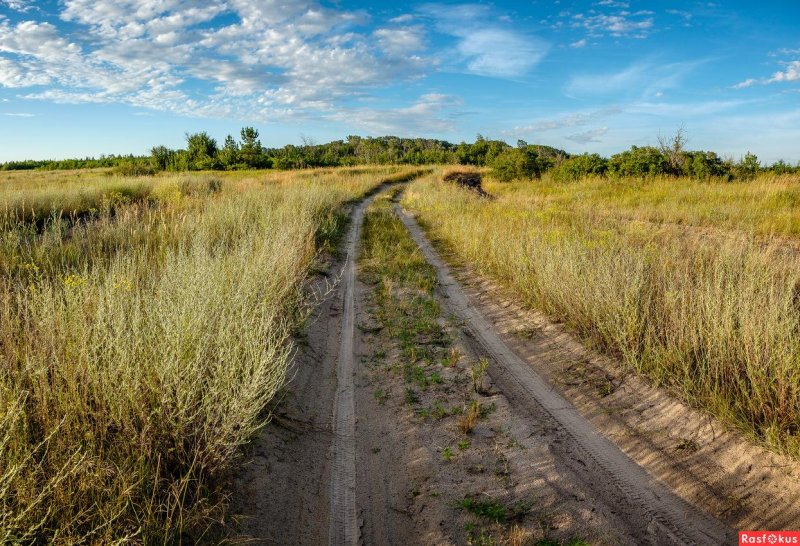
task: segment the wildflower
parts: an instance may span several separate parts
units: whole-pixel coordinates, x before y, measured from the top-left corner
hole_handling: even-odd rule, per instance
[[[71,274],[66,276],[61,275],[62,284],[64,287],[71,288],[77,288],[85,286],[89,283],[87,280],[81,276],[77,274]]]

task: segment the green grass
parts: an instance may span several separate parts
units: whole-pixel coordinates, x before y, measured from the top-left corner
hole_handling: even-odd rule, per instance
[[[769,177],[746,183],[702,183],[681,179],[611,181],[590,179],[572,184],[557,184],[549,181],[485,185],[495,199],[483,199],[431,177],[414,182],[405,193],[404,205],[419,213],[424,227],[457,259],[506,286],[523,302],[565,323],[594,347],[622,359],[627,366],[668,387],[691,403],[706,409],[777,448],[800,456],[800,316],[797,297],[800,290],[800,256],[795,235],[800,233],[800,210],[794,205],[800,193],[798,177]]]

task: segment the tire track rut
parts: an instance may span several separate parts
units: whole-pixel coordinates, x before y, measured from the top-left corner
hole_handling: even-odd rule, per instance
[[[446,305],[462,320],[481,351],[493,359],[497,368],[489,373],[511,402],[533,417],[551,422],[564,440],[553,446],[554,451],[560,452],[565,464],[585,479],[587,489],[598,498],[615,507],[619,515],[627,522],[632,534],[642,544],[704,544],[715,545],[736,543],[736,533],[719,521],[687,502],[649,474],[600,433],[566,400],[504,343],[499,335],[470,301],[430,243],[415,219],[395,203],[395,210],[431,265],[436,268]]]

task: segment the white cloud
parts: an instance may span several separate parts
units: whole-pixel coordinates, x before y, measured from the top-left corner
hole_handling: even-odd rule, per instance
[[[749,78],[732,86],[735,89],[741,89],[745,88],[750,87],[758,83],[758,80],[753,78]]]
[[[659,92],[679,86],[689,74],[704,64],[708,63],[711,59],[698,59],[700,60],[670,63],[660,63],[649,60],[640,61],[618,71],[609,73],[575,75],[571,78],[566,87],[566,92],[571,95],[578,95],[582,96],[591,95],[616,94],[623,93],[629,96],[656,96]]]
[[[375,134],[384,134],[408,131],[415,133],[437,132],[442,133],[454,130],[454,117],[459,114],[454,110],[461,105],[462,101],[458,98],[453,96],[435,93],[430,93],[421,96],[415,103],[407,107],[396,109],[364,108],[347,108],[330,115],[328,119],[346,122],[362,128]]]
[[[762,79],[749,78],[732,86],[733,89],[741,89],[751,87],[757,84],[766,84],[792,82],[800,82],[800,60],[796,60],[785,63],[781,63],[787,66],[785,70],[775,72],[771,77]]]
[[[685,26],[691,26],[691,22],[693,18],[693,14],[687,11],[675,9],[667,9],[665,13],[678,16],[682,18]]]
[[[407,23],[413,20],[414,20],[414,15],[410,14],[404,14],[393,18],[389,20],[389,22],[394,23],[400,24]]]
[[[421,26],[414,26],[395,29],[381,28],[374,31],[373,34],[377,39],[378,44],[381,49],[386,52],[393,55],[400,55],[418,52],[424,48],[424,32]]]
[[[365,34],[357,31],[369,18],[364,12],[329,8],[314,0],[283,2],[276,0],[230,0],[209,5],[195,0],[63,0],[60,18],[76,26],[59,28],[48,22],[29,21],[13,24],[0,16],[0,87],[19,88],[48,87],[44,90],[32,89],[23,97],[62,103],[119,103],[191,116],[232,117],[262,121],[301,119],[308,116],[325,117],[341,107],[342,101],[363,98],[373,89],[414,79],[436,67],[436,61],[426,55],[425,27],[407,24],[412,17],[395,18],[394,23]]]
[[[574,42],[570,44],[570,47],[575,48],[582,48],[586,46],[587,45],[587,41],[585,38]]]
[[[599,128],[593,129],[577,133],[563,137],[568,140],[582,144],[602,142],[601,137],[605,135],[608,131],[608,127],[601,127]]]
[[[536,37],[511,28],[507,21],[501,21],[487,6],[474,4],[451,5],[427,4],[420,7],[420,13],[434,20],[436,28],[439,32],[456,38],[456,44],[453,53],[466,67],[469,72],[478,75],[505,78],[516,78],[528,74],[541,60],[549,49],[549,44]]]
[[[21,12],[27,12],[33,9],[36,6],[32,6],[30,0],[0,0],[0,5],[4,5],[13,10]]]
[[[27,113],[7,112],[9,113],[3,113],[2,115],[9,117],[15,117],[24,118],[35,117],[35,114]]]
[[[623,111],[616,107],[611,107],[593,111],[574,112],[553,118],[542,119],[535,121],[523,126],[518,126],[508,131],[503,132],[508,136],[522,136],[537,133],[565,128],[583,126],[590,124],[601,119],[619,114]]]
[[[777,72],[774,73],[772,77],[767,80],[766,83],[781,82],[793,82],[800,81],[800,61],[793,61],[788,63],[786,70]]]
[[[643,11],[632,13],[624,11],[614,15],[602,14],[592,14],[588,15],[580,14],[574,15],[572,19],[572,27],[577,28],[584,28],[593,36],[599,36],[607,34],[617,37],[627,36],[638,38],[645,38],[654,25],[653,18],[648,16],[653,12]]]

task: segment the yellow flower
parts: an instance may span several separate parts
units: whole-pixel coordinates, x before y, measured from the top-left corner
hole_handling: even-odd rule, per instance
[[[62,276],[61,278],[63,286],[70,288],[75,288],[85,286],[88,284],[87,280],[81,276],[77,274],[71,274],[66,276]]]

